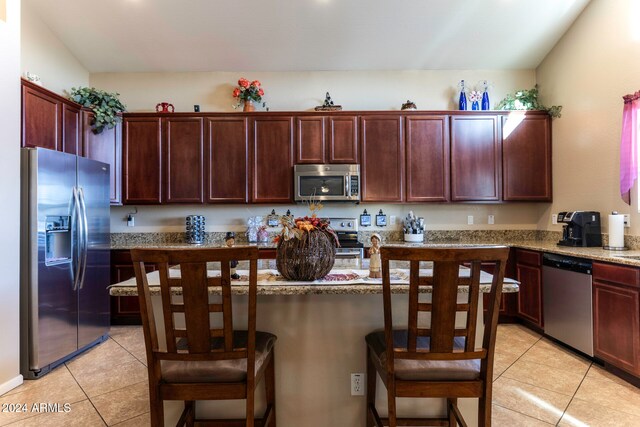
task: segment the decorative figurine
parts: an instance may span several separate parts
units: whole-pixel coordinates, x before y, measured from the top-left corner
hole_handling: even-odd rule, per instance
[[[240,277],[237,273],[236,268],[237,270],[238,261],[236,260],[231,260],[230,263],[230,275],[231,279],[236,279],[234,280],[240,279]],[[234,247],[235,243],[235,233],[233,232],[227,232],[225,238],[225,242],[227,247],[232,248],[230,247]]]
[[[381,236],[377,233],[373,233],[370,238],[371,244],[369,251],[370,256],[369,273],[369,278],[382,278],[381,268],[380,245],[381,240]]]
[[[342,110],[342,106],[338,105],[334,105],[334,103],[331,98],[329,92],[326,92],[326,94],[324,102],[322,106],[319,106],[315,107],[315,111],[340,111]]]
[[[407,100],[407,102],[403,104],[402,103],[401,110],[417,110],[417,108],[416,104],[409,100]]]

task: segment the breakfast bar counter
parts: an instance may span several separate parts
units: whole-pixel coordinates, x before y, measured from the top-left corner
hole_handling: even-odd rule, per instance
[[[278,425],[284,427],[364,426],[365,422],[365,396],[351,396],[350,381],[351,373],[366,373],[366,366],[364,337],[369,333],[384,327],[381,279],[368,279],[367,262],[355,265],[338,261],[327,279],[313,282],[287,282],[277,275],[274,260],[260,260],[257,308],[257,329],[275,334],[278,338],[275,346],[276,394]],[[391,265],[393,310],[394,324],[407,324],[406,295],[408,291],[406,270],[397,265]],[[235,328],[246,328],[246,316],[237,315],[245,312],[247,302],[246,265],[241,262],[237,269],[241,279],[232,281]],[[437,415],[445,411],[441,399],[398,399],[398,410],[407,415]],[[198,414],[220,417],[241,417],[244,412],[244,402],[219,401],[198,402]],[[134,278],[110,287],[111,296],[138,295]],[[167,425],[175,425],[182,408],[182,402],[166,402],[165,415]],[[460,407],[466,419],[475,422],[477,409],[477,399],[460,399]],[[382,414],[386,414],[386,391],[379,378],[377,404]],[[259,385],[256,397],[256,415],[264,411],[264,389]],[[505,278],[504,292],[518,292],[518,283]],[[160,311],[160,298],[157,292],[152,292],[155,313],[157,319]],[[481,279],[483,291],[488,289],[492,276],[484,273]],[[462,285],[458,294],[460,303],[468,299],[468,290]],[[478,309],[478,333],[482,332],[482,297]],[[146,274],[151,284],[158,284],[158,272]],[[216,298],[216,288],[210,288],[210,298]],[[210,275],[218,275],[214,264],[209,270]],[[178,270],[171,270],[170,275],[179,275]],[[431,299],[427,287],[425,300]]]

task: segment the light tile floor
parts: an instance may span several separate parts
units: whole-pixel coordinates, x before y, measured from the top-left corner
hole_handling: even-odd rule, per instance
[[[498,427],[531,426],[571,426],[576,427],[594,426],[640,427],[640,390],[584,359],[519,325],[499,325],[497,342],[494,381],[493,425]],[[35,402],[70,404],[70,412],[44,413],[31,412],[13,413],[0,412],[0,426],[103,426],[136,427],[150,425],[145,363],[146,357],[141,326],[118,326],[111,329],[111,339],[58,368],[40,380],[28,382],[0,397],[0,404],[27,404],[28,408]]]

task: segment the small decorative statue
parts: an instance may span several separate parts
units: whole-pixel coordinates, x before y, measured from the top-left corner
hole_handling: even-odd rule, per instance
[[[409,100],[407,100],[407,102],[403,104],[402,103],[401,110],[417,110],[417,108],[416,104]]]
[[[380,248],[381,236],[377,233],[373,233],[370,239],[371,242],[371,246],[369,250],[370,255],[369,274],[369,278],[382,278],[381,267]]]
[[[230,263],[230,275],[231,279],[240,279],[240,277],[237,273],[236,268],[237,270],[238,261],[236,260],[231,260]],[[235,233],[233,232],[227,232],[225,238],[225,242],[227,247],[232,248],[235,244]]]
[[[326,94],[324,102],[322,106],[319,106],[315,107],[315,111],[338,111],[342,110],[342,106],[338,105],[334,105],[334,103],[328,91]]]

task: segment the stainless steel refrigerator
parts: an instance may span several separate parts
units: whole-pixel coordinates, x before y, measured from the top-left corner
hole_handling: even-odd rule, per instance
[[[21,183],[22,189],[21,212],[21,370],[24,377],[32,379],[39,378],[56,366],[92,346],[107,339],[110,319],[110,310],[108,290],[110,267],[109,165],[75,155],[39,148],[23,148],[21,155]]]

